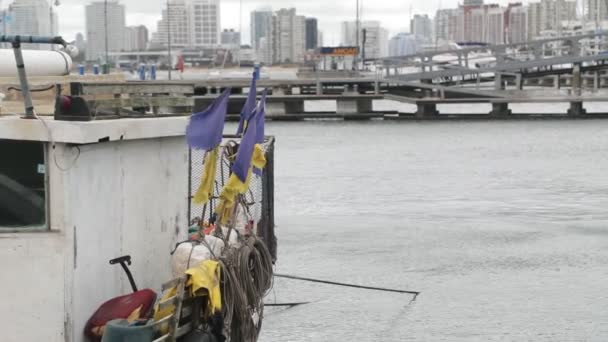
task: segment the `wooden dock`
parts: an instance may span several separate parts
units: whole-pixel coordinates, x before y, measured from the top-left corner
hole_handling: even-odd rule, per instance
[[[608,103],[608,96],[597,93],[571,91],[563,96],[548,88],[545,96],[530,96],[524,91],[501,92],[460,87],[446,87],[413,82],[393,84],[375,79],[363,78],[346,79],[298,80],[262,80],[259,84],[258,92],[267,87],[270,91],[267,100],[267,119],[279,121],[321,120],[464,120],[564,118],[607,118],[605,114],[587,114],[585,103],[597,102]],[[138,82],[72,83],[67,87],[56,87],[59,93],[71,96],[84,104],[75,115],[92,119],[127,117],[139,117],[185,115],[204,110],[227,86],[233,89],[229,104],[229,119],[236,119],[246,100],[250,80],[217,80],[190,82]],[[568,110],[563,113],[513,113],[509,105],[535,103],[568,104]],[[486,104],[491,106],[491,110],[484,114],[439,113],[438,106],[469,104],[473,105]],[[396,110],[374,111],[373,101],[388,100],[415,105],[415,110],[407,113]],[[304,104],[310,101],[334,101],[337,111],[327,112],[306,112]]]

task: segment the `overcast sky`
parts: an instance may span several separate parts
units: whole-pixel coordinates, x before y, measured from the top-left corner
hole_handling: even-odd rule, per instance
[[[251,11],[261,7],[271,7],[274,11],[282,8],[293,7],[297,8],[298,14],[318,18],[320,29],[324,34],[324,45],[334,45],[339,44],[340,28],[340,21],[354,20],[355,16],[356,0],[242,0],[243,15],[242,20],[243,42],[249,42],[249,15]],[[363,20],[380,20],[392,35],[408,29],[409,25],[410,7],[412,14],[434,14],[437,9],[457,7],[458,0],[361,0],[363,5]],[[145,24],[152,32],[156,31],[156,23],[160,18],[161,9],[165,6],[167,0],[119,0],[126,6],[127,14],[127,25]],[[60,23],[60,33],[68,40],[72,40],[77,32],[85,32],[84,6],[93,1],[83,0],[60,0],[61,4],[57,9]],[[239,29],[240,23],[240,0],[221,0],[221,13],[222,29],[229,28]],[[504,5],[508,0],[497,1]],[[1,0],[4,6],[9,0]]]

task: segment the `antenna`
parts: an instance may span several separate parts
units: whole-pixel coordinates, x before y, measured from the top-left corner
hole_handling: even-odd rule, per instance
[[[243,0],[240,0],[239,19],[239,32],[238,51],[238,66],[240,69],[241,65],[241,54],[242,34],[242,26],[243,6]]]

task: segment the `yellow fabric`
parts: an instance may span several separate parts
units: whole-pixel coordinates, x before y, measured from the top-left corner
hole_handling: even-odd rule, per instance
[[[208,295],[209,297],[208,306],[209,310],[208,312],[213,313],[221,311],[222,307],[220,284],[220,275],[221,269],[219,264],[217,261],[209,260],[205,260],[198,265],[186,271],[186,274],[190,275],[187,285],[191,287],[192,296],[197,296]],[[202,294],[201,290],[205,290]]]
[[[235,174],[232,174],[221,192],[219,205],[217,207],[215,212],[219,214],[220,222],[223,224],[227,224],[231,216],[232,211],[235,205],[237,195],[246,193],[249,187],[251,180],[253,168],[263,169],[266,165],[267,162],[264,151],[261,145],[257,144],[256,143],[246,181],[242,182]]]
[[[154,321],[157,322],[173,314],[174,310],[175,310],[175,306],[169,306],[163,309],[164,310],[159,310],[159,306],[157,303],[155,310],[154,317]],[[177,293],[177,287],[174,287],[167,290],[160,301],[163,302],[176,295]],[[159,330],[163,335],[169,332],[169,327],[167,323],[162,325]]]
[[[208,153],[205,158],[204,165],[204,171],[199,188],[194,196],[193,201],[196,204],[203,204],[209,201],[212,194],[215,181],[217,165],[217,161],[219,156],[219,146],[213,150]]]
[[[126,320],[130,323],[132,323],[140,319],[141,315],[141,310],[143,307],[143,305],[141,305],[129,315]]]

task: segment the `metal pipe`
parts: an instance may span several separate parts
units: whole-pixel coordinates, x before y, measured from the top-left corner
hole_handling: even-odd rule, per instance
[[[241,42],[242,28],[242,21],[243,7],[242,9],[243,4],[243,0],[240,0],[240,5],[239,12],[240,10],[239,19],[239,30],[238,53],[238,66],[240,69],[241,65],[241,46],[242,40]]]
[[[171,40],[171,25],[170,4],[170,0],[167,0],[167,28],[168,50],[168,79],[172,81],[172,66],[173,68],[172,61]]]
[[[69,44],[60,36],[53,37],[47,36],[32,36],[10,35],[2,35],[0,38],[0,42],[11,43],[22,43],[45,44],[56,44],[66,46]]]
[[[356,45],[358,50],[357,53],[355,60],[355,69],[359,71],[359,62],[360,46],[359,39],[360,21],[360,17],[359,19],[360,13],[359,0],[357,0],[356,3]]]
[[[21,90],[24,98],[25,112],[25,118],[30,119],[34,119],[35,115],[31,93],[29,87],[21,48],[21,44],[18,40],[20,39],[17,35],[17,41],[12,43],[13,48],[20,82]]]
[[[108,74],[109,72],[109,48],[108,29],[108,20],[107,15],[108,7],[107,9],[108,4],[108,0],[104,0],[104,19],[105,39],[105,62],[107,70]],[[106,70],[104,70],[104,74],[105,72]]]

